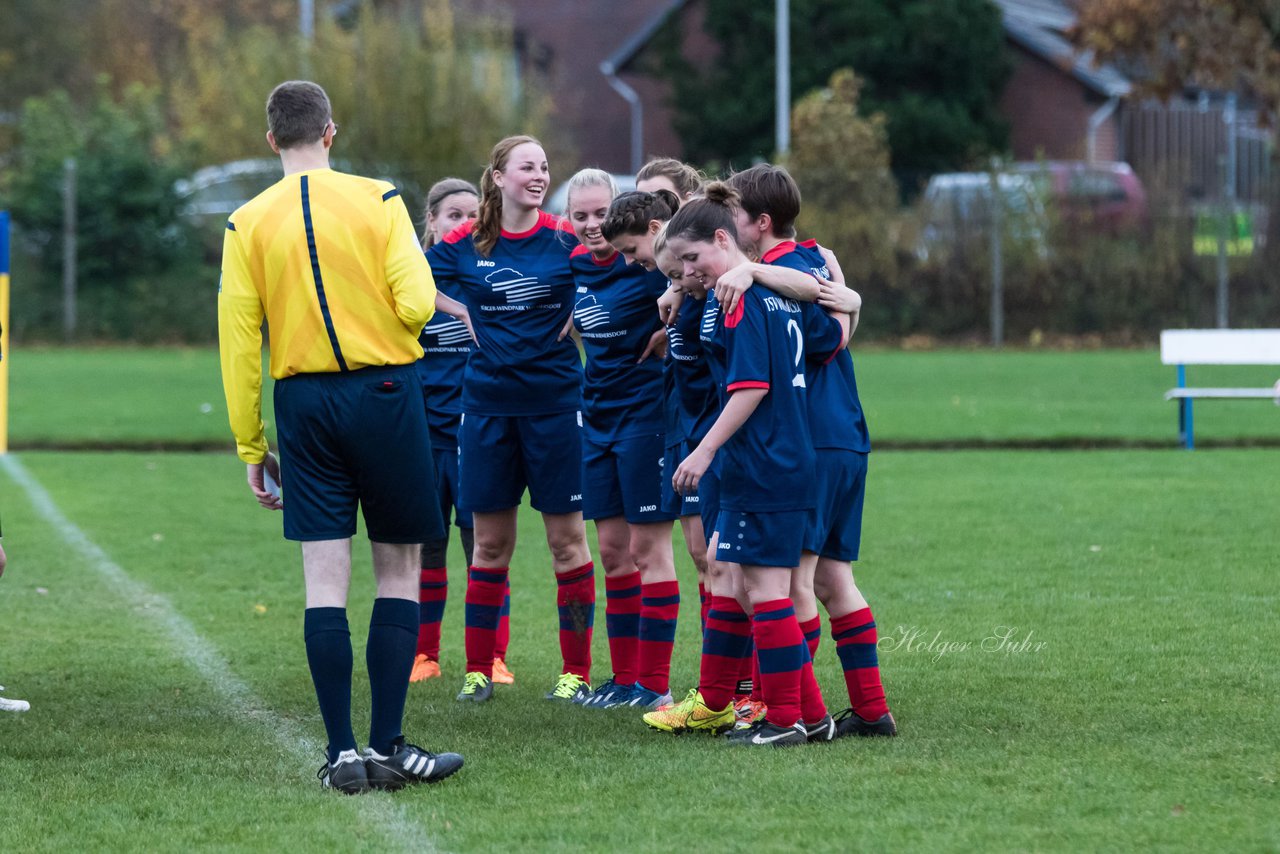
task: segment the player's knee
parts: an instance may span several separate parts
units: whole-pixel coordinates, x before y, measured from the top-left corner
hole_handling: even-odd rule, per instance
[[[486,534],[476,534],[474,542],[474,564],[478,566],[494,566],[503,565],[514,551],[514,538],[505,534]]]
[[[601,563],[607,573],[616,569],[620,570],[632,566],[629,549],[625,546],[600,540],[599,549]]]

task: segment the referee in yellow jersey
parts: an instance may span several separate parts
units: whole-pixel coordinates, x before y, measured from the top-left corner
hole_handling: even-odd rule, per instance
[[[301,541],[306,594],[304,629],[307,657],[328,739],[327,758],[318,775],[326,786],[348,793],[441,779],[461,768],[463,757],[450,753],[434,754],[404,741],[401,723],[418,630],[418,544],[445,536],[438,506],[424,403],[414,364],[423,354],[417,336],[434,311],[436,287],[403,201],[392,184],[331,171],[328,157],[337,129],[326,92],[313,82],[291,81],[277,85],[267,100],[268,144],[281,158],[284,178],[234,212],[226,226],[219,300],[221,367],[231,426],[255,498],[265,509],[283,509],[285,538]],[[353,659],[346,607],[357,506],[362,510],[371,545],[377,587],[366,651],[373,707],[368,748],[358,753],[349,715]],[[261,327],[267,323],[280,462],[269,454],[261,414]],[[283,498],[267,479],[283,485]]]

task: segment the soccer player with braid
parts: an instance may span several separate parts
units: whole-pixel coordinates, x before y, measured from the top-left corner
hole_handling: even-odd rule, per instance
[[[461,419],[462,377],[472,344],[471,330],[460,320],[440,311],[428,322],[419,338],[425,355],[417,364],[427,408],[442,516],[447,527],[451,513],[459,530],[467,567],[472,563],[474,541],[471,514],[458,506],[459,491],[457,430]],[[447,598],[448,578],[446,566],[448,536],[422,544],[419,600],[420,622],[416,658],[410,679],[411,683],[441,676],[439,661],[441,626]],[[456,178],[445,178],[432,186],[427,195],[422,249],[427,250],[457,226],[477,218],[479,192],[471,182]],[[515,679],[505,663],[509,634],[509,588],[504,600],[495,647],[493,678],[496,683],[512,683]],[[448,285],[438,284],[439,291],[455,299],[460,294],[448,292]]]
[[[574,285],[569,256],[577,242],[557,218],[539,210],[552,180],[542,144],[530,136],[507,137],[494,146],[481,180],[478,219],[455,228],[427,252],[435,278],[459,295],[471,319],[477,345],[468,359],[463,377],[462,418],[458,431],[460,506],[472,513],[475,542],[466,595],[466,674],[459,701],[484,702],[491,699],[496,640],[517,533],[517,511],[527,487],[531,505],[542,514],[557,590],[563,668],[547,699],[580,702],[590,695],[591,642],[595,605],[594,567],[587,544],[582,514],[581,360],[576,344],[562,335],[572,311]],[[437,304],[452,314],[457,301],[442,296]]]
[[[815,655],[821,638],[817,600],[826,607],[851,706],[836,716],[830,736],[894,736],[898,730],[887,705],[878,667],[876,626],[869,605],[853,579],[852,562],[858,559],[870,438],[858,393],[853,361],[847,347],[828,360],[806,359],[805,374],[810,430],[817,457],[817,503],[806,519],[803,554],[792,591],[796,612],[811,655]],[[759,164],[732,176],[728,182],[742,197],[735,218],[740,238],[763,262],[811,273],[821,281],[820,304],[853,314],[853,326],[862,301],[856,293],[832,281],[828,263],[813,241],[796,244],[795,222],[801,210],[801,193],[787,170],[768,164]]]
[[[585,169],[573,176],[568,185],[568,218],[580,242],[570,258],[578,291],[573,318],[586,358],[583,389],[583,516],[595,521],[606,586],[606,623],[613,674],[584,705],[595,708],[622,706],[649,709],[670,703],[669,675],[680,597],[672,552],[671,529],[677,514],[662,506],[664,432],[662,352],[667,336],[654,312],[655,300],[667,289],[666,277],[629,263],[607,241],[601,228],[610,214],[615,187],[609,174],[597,169]]]
[[[663,500],[665,508],[679,514],[686,545],[698,577],[701,625],[705,626],[709,600],[706,581],[707,567],[706,544],[699,512],[698,494],[678,496],[670,486],[675,467],[683,457],[690,430],[705,432],[718,409],[718,401],[700,353],[697,337],[702,302],[697,300],[693,306],[675,316],[660,312],[668,334],[667,356],[664,365],[664,393],[666,420],[666,446],[664,454]],[[700,172],[676,159],[661,158],[648,161],[637,174],[637,192],[617,199],[625,208],[614,209],[605,224],[606,236],[628,261],[656,271],[652,247],[653,236],[684,202],[700,192],[705,182]],[[681,291],[677,284],[669,282],[668,291],[658,298],[661,307]]]

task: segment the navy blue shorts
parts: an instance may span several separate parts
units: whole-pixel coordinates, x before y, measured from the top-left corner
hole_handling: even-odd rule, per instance
[[[681,516],[699,515],[701,508],[700,498],[697,493],[682,495],[676,492],[672,484],[674,474],[679,465],[697,445],[686,440],[677,444],[665,447],[663,460],[662,483],[662,506],[664,511]]]
[[[385,543],[419,543],[445,536],[435,486],[435,476],[427,422],[420,385],[413,365],[368,368],[344,373],[300,374],[275,382],[274,398],[284,493],[284,535],[290,540],[311,541],[349,538],[355,534],[357,505],[362,510],[369,539]]]
[[[712,464],[700,479],[697,490],[699,501],[699,513],[701,517],[705,539],[710,544],[720,511],[720,488],[719,465],[718,460],[713,460]]]
[[[446,528],[452,517],[457,527],[471,530],[473,526],[471,513],[458,507],[459,495],[459,453],[456,446],[433,447],[436,476],[436,487],[439,498],[442,518]]]
[[[868,454],[849,450],[831,449],[818,449],[816,465],[817,475],[817,507],[806,516],[803,550],[841,561],[857,561],[859,553]]]
[[[527,487],[532,508],[544,513],[561,514],[580,511],[582,507],[582,430],[579,412],[529,416],[493,416],[465,414],[459,428],[459,447],[460,507],[470,512],[496,512],[518,506]]]
[[[719,537],[716,560],[746,565],[791,568],[799,567],[805,520],[809,511],[804,510],[758,513],[721,510],[718,516],[715,530]]]
[[[664,436],[660,433],[622,439],[609,443],[599,443],[583,439],[583,500],[582,507],[585,519],[595,520],[624,516],[628,523],[641,524],[675,520],[676,516],[662,508],[663,446]]]

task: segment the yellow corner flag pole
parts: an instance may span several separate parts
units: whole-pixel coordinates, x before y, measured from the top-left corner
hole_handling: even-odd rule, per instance
[[[9,336],[10,276],[9,215],[7,211],[0,211],[0,455],[8,452],[8,371],[10,351]]]

